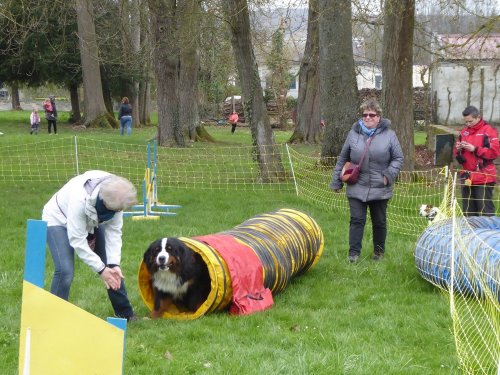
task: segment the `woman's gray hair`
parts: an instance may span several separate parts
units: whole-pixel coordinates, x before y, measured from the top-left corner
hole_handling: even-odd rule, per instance
[[[382,114],[382,110],[381,107],[379,103],[376,99],[372,98],[368,99],[362,103],[359,109],[360,111],[361,116],[365,110],[372,110],[376,112],[381,118]]]
[[[108,209],[115,211],[121,211],[137,203],[137,191],[133,184],[128,180],[122,177],[114,175],[112,175],[102,182],[100,187],[99,194]]]

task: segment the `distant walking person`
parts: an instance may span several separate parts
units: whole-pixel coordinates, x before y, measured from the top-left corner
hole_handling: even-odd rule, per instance
[[[124,135],[125,127],[127,130],[127,134],[131,136],[132,126],[132,107],[129,103],[129,101],[128,97],[123,97],[120,107],[118,115],[118,118],[120,122],[120,135]]]
[[[236,129],[237,123],[239,121],[239,117],[237,113],[234,110],[230,115],[228,119],[232,126],[231,131],[232,135],[234,133]]]
[[[48,99],[45,100],[43,106],[45,113],[45,118],[47,119],[48,123],[48,133],[52,135],[51,130],[53,126],[54,134],[57,134],[57,112],[55,100],[55,96],[51,95]]]
[[[38,113],[38,109],[34,105],[33,108],[32,112],[30,116],[30,134],[38,134],[40,121],[40,117]]]
[[[461,165],[463,170],[459,171],[462,183],[462,209],[465,216],[495,216],[495,207],[493,203],[493,196],[494,186],[496,182],[497,176],[494,160],[500,156],[500,146],[498,136],[496,129],[484,121],[481,117],[478,109],[473,106],[467,106],[462,113],[465,125],[461,131],[455,145],[454,154],[456,159]]]

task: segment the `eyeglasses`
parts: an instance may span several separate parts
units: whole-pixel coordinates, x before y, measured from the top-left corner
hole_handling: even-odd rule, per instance
[[[363,118],[368,117],[373,118],[379,115],[375,113],[363,113],[362,116]]]

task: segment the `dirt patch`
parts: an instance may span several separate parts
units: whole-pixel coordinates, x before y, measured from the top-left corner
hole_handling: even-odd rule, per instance
[[[435,168],[434,163],[434,153],[425,146],[423,145],[419,145],[415,146],[415,168],[421,170],[430,169]]]

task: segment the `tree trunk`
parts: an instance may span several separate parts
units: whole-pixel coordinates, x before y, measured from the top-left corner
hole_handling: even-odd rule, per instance
[[[321,139],[320,122],[321,122],[319,80],[319,25],[318,0],[309,0],[308,24],[307,37],[305,49],[299,72],[299,88],[295,129],[289,141],[291,143],[320,143]]]
[[[130,23],[130,35],[132,59],[134,62],[134,69],[138,71],[138,65],[140,65],[140,57],[139,59],[140,49],[141,22],[140,13],[140,0],[131,0]],[[132,106],[132,120],[136,127],[141,124],[139,115],[140,111],[139,106],[139,83],[136,79],[132,79],[132,92],[130,97],[130,101]]]
[[[13,110],[22,110],[20,102],[19,87],[18,82],[14,81],[10,83],[11,91],[11,105]]]
[[[179,48],[176,15],[177,8],[175,0],[148,0],[149,8],[150,8],[152,27],[154,50],[154,66],[157,88],[158,122],[158,131],[157,136],[159,145],[168,147],[177,146],[185,146],[182,130],[179,121],[179,68]]]
[[[91,0],[75,0],[77,17],[77,22],[83,78],[85,109],[85,120],[84,124],[88,127],[119,127],[116,121],[107,111],[104,102],[99,64],[98,49],[96,39],[95,27],[93,15],[93,6]]]
[[[187,135],[190,140],[194,142],[201,135],[197,133],[196,129],[199,124],[198,97],[199,47],[199,36],[200,10],[198,0],[187,0],[180,3],[179,16],[179,37],[181,49],[180,54],[180,60],[179,103],[180,111],[179,113],[180,123],[183,129],[183,133]]]
[[[124,68],[125,78],[123,84],[123,95],[129,98],[130,105],[132,106],[132,123],[136,126],[140,125],[139,114],[138,87],[137,83],[134,79],[134,74],[139,68],[138,56],[140,45],[139,46],[140,34],[140,13],[138,0],[121,0],[120,5],[121,36],[122,52],[122,61],[124,61]]]
[[[139,87],[138,91],[139,93],[138,97],[139,105],[139,113],[140,123],[146,125],[151,125],[150,112],[150,86],[149,81],[143,80],[139,82]]]
[[[413,59],[413,41],[415,14],[415,0],[386,0],[384,11],[384,26],[382,72],[383,79],[382,90],[382,105],[385,111],[384,116],[390,119],[397,134],[405,156],[404,169],[413,171],[415,157],[413,128],[414,124],[413,111],[413,94],[412,81]]]
[[[82,119],[81,115],[79,98],[78,91],[78,84],[76,83],[71,83],[67,86],[70,94],[71,110],[71,116],[69,121],[72,123],[79,123]]]
[[[194,129],[195,135],[195,140],[201,142],[216,142],[216,140],[208,133],[203,125],[199,125]]]
[[[321,157],[336,157],[340,152],[348,132],[358,116],[359,103],[352,44],[352,28],[351,24],[352,16],[351,1],[343,0],[320,0],[319,42],[320,40],[319,56],[320,86],[321,96],[321,109],[322,117],[325,122],[325,135],[321,153]]]
[[[110,89],[109,83],[110,82],[105,79],[103,80],[102,81],[102,93],[104,101],[104,103],[107,113],[114,118],[115,114],[114,115],[113,102],[111,88]]]
[[[144,26],[140,28],[140,47],[144,52],[145,57],[141,73],[142,78],[139,82],[138,88],[139,116],[139,123],[150,126],[151,122],[150,114],[151,110],[150,102],[151,98],[151,84],[150,73],[152,70],[151,63],[152,59],[151,52],[151,41],[149,37],[148,27],[145,26],[148,25],[149,13],[146,6],[146,0],[140,0],[139,8],[141,22]]]
[[[245,116],[245,121],[249,123],[258,163],[261,181],[266,182],[278,181],[284,179],[284,170],[279,152],[274,140],[274,136],[267,113],[260,80],[258,73],[258,68],[252,45],[247,0],[223,0],[226,17],[231,29],[231,41],[241,84]]]

